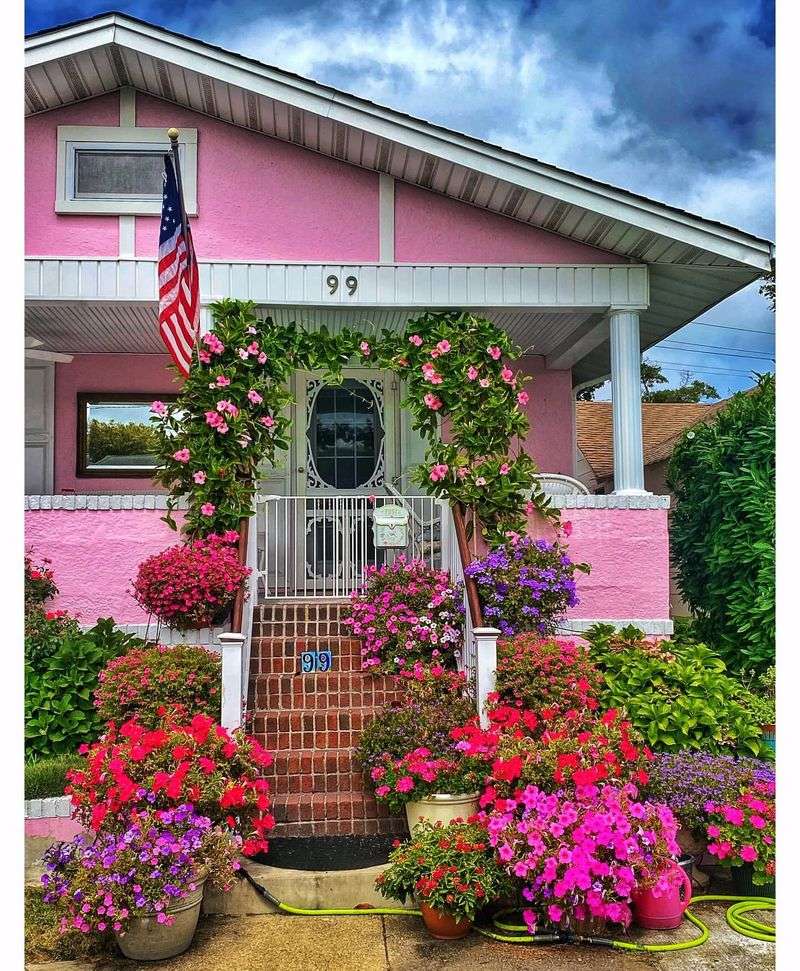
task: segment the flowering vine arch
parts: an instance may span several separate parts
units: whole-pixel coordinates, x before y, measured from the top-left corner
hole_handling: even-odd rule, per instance
[[[431,495],[444,499],[461,512],[467,510],[489,543],[502,541],[509,532],[523,532],[529,504],[548,514],[546,500],[535,477],[536,467],[521,445],[528,430],[526,377],[508,366],[521,352],[492,321],[464,312],[426,313],[409,321],[402,333],[363,334],[347,328],[332,334],[324,327],[312,332],[294,324],[280,325],[257,315],[253,302],[224,299],[211,306],[214,328],[203,336],[197,358],[174,404],[153,403],[159,443],[159,467],[155,479],[169,489],[167,523],[176,528],[172,513],[180,497],[189,498],[184,533],[193,537],[235,529],[252,513],[258,465],[263,459],[274,465],[279,451],[289,449],[291,421],[285,410],[294,400],[287,387],[294,370],[321,371],[329,384],[341,383],[344,368],[353,363],[394,371],[407,387],[403,405],[411,411],[414,427],[426,438],[426,462],[412,470],[412,478]],[[442,438],[440,422],[446,422],[446,441]]]

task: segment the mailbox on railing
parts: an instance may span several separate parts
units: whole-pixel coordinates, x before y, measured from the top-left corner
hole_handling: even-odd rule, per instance
[[[405,548],[408,544],[408,531],[409,511],[401,505],[389,503],[373,509],[373,532],[374,544],[376,548],[393,549]]]

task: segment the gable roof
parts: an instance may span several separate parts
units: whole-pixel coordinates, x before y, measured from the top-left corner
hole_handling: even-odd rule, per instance
[[[700,421],[708,421],[727,404],[727,400],[710,403],[676,403],[642,402],[642,428],[644,459],[645,467],[670,457],[674,448],[687,428]],[[576,439],[578,447],[598,480],[613,476],[613,434],[611,402],[577,401],[576,406]]]
[[[26,40],[25,104],[28,115],[46,111],[128,86],[207,115],[395,178],[650,266],[650,305],[641,315],[642,346],[645,350],[770,269],[773,244],[752,234],[440,126],[238,54],[120,13],[112,12],[31,34]],[[572,370],[576,384],[608,374],[608,335],[599,338]]]

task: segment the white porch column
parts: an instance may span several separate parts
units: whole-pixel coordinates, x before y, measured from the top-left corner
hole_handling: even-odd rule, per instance
[[[489,724],[486,708],[488,695],[495,690],[496,684],[497,650],[497,640],[501,632],[497,628],[484,627],[474,629],[473,633],[476,649],[476,702],[481,725],[486,728]]]
[[[233,729],[240,727],[242,720],[242,695],[243,673],[242,657],[245,640],[245,635],[240,633],[227,632],[219,635],[222,654],[222,686],[221,709],[221,723],[224,728]]]
[[[609,316],[612,395],[614,478],[614,493],[625,495],[647,494],[644,485],[644,469],[642,435],[641,396],[641,360],[639,322],[639,313],[635,310],[612,310]]]

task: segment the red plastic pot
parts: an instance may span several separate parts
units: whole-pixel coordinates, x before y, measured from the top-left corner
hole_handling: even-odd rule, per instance
[[[691,902],[692,891],[690,878],[683,869],[676,864],[672,864],[675,884],[665,893],[657,897],[653,895],[652,888],[637,889],[632,893],[633,917],[638,927],[650,929],[669,929],[678,927],[683,920],[684,912]]]

